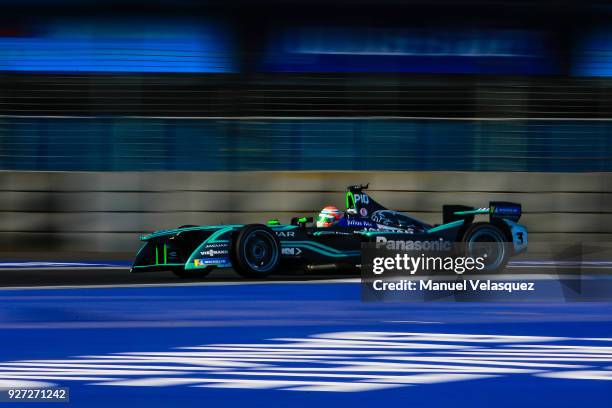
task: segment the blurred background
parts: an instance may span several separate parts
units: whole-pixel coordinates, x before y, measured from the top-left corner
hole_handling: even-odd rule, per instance
[[[185,224],[260,222],[277,215],[285,223],[296,213],[315,213],[326,204],[342,205],[345,185],[370,182],[373,196],[392,208],[411,212],[429,223],[441,222],[441,204],[488,205],[489,200],[521,201],[533,243],[612,241],[612,8],[602,1],[400,1],[282,0],[242,1],[41,1],[0,1],[0,241],[2,258],[51,257],[59,258],[112,257],[129,259],[139,244],[137,237],[143,232]]]

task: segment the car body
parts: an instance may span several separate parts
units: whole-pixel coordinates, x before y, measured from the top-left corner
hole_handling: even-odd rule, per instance
[[[490,270],[497,270],[504,266],[509,257],[525,251],[527,247],[527,227],[518,223],[522,210],[519,204],[503,202],[492,202],[486,209],[446,204],[443,208],[443,223],[439,225],[430,225],[406,214],[385,208],[366,193],[367,185],[348,186],[346,194],[346,215],[332,227],[318,228],[313,225],[311,217],[295,217],[290,224],[281,224],[271,219],[267,224],[195,226],[185,226],[174,229],[157,231],[141,237],[144,243],[137,255],[131,270],[135,272],[170,270],[183,277],[202,277],[214,268],[233,268],[246,277],[264,277],[280,268],[333,269],[358,266],[361,261],[362,243],[374,242],[384,244],[388,242],[468,242],[476,229],[480,238],[485,237],[485,241],[502,242],[505,249],[499,265],[494,265]],[[475,216],[488,216],[488,221],[475,223]]]

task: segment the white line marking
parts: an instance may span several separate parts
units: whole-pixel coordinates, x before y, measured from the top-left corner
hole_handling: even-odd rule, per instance
[[[553,372],[537,374],[540,377],[562,379],[567,379],[590,380],[612,380],[612,371],[602,370],[579,370],[575,371]]]
[[[43,268],[54,268],[77,267],[98,267],[102,268],[107,267],[120,267],[125,269],[127,267],[124,265],[118,265],[110,263],[103,263],[81,262],[60,262],[38,261],[28,261],[24,262],[0,262],[0,268],[8,268],[12,267],[25,268],[32,268],[36,269]]]
[[[474,334],[458,334],[436,333],[408,332],[379,332],[371,331],[367,332],[359,331],[354,332],[339,332],[325,333],[312,336],[316,338],[333,339],[343,339],[349,342],[356,340],[369,340],[385,342],[391,341],[402,342],[414,342],[419,341],[428,344],[427,342],[446,342],[491,343],[514,343],[537,342],[548,342],[568,340],[568,338],[561,337],[539,336],[494,335]],[[449,344],[446,347],[450,349],[459,347],[457,345]],[[470,345],[468,346],[459,346],[460,348],[469,349],[474,347]],[[290,339],[281,339],[284,340],[292,340]]]
[[[407,384],[432,384],[444,382],[462,381],[498,377],[497,375],[464,374],[448,373],[441,373],[437,374],[419,374],[413,375],[391,376],[382,376],[372,381],[381,382],[385,382]]]
[[[417,324],[443,324],[443,322],[433,321],[426,321],[408,320],[391,320],[387,321],[382,321],[385,323],[398,323]]]
[[[178,375],[183,373],[180,371],[172,371],[170,366],[166,371],[154,370],[135,370],[113,369],[79,369],[73,368],[69,370],[65,368],[58,368],[36,367],[37,374],[43,375],[60,374],[65,376],[82,375],[94,375],[129,376],[134,375],[138,376],[155,375]],[[7,376],[31,372],[33,368],[27,367],[14,367],[10,368],[0,368],[0,378],[3,378]]]
[[[469,364],[484,365],[511,366],[524,367],[528,367],[540,369],[545,368],[578,368],[585,367],[569,364],[547,363],[533,363],[521,361],[506,361],[496,360],[495,353],[480,353],[478,358],[474,357],[450,357],[446,356],[442,357],[424,357],[420,356],[402,357],[397,357],[396,360],[403,361],[414,361],[455,363],[467,364],[469,368]],[[459,354],[456,352],[450,352],[447,354]]]
[[[512,350],[523,351],[530,348],[538,349],[542,352],[553,351],[551,352],[568,351],[586,353],[591,353],[612,352],[612,347],[604,346],[583,346],[561,345],[555,345],[540,344],[536,345],[510,345]]]
[[[388,384],[365,382],[350,383],[344,382],[337,383],[335,382],[330,383],[316,383],[312,385],[307,385],[296,387],[286,388],[284,389],[289,391],[324,392],[359,392],[370,391],[393,388],[403,387],[408,384],[396,384],[386,383]]]
[[[312,358],[317,355],[317,358],[330,358],[330,356],[347,355],[369,355],[373,352],[366,350],[323,349],[303,349],[298,347],[290,348],[266,347],[258,347],[259,345],[251,345],[245,344],[244,347],[236,345],[178,347],[177,349],[182,350],[186,349],[191,350],[203,350],[224,351],[224,355],[230,355],[234,356],[242,354],[234,352],[255,352],[257,356],[263,355],[284,356],[294,356]],[[392,355],[396,354],[392,351],[376,351],[377,354],[387,355],[386,354]]]
[[[337,372],[375,372],[386,373],[393,372],[402,373],[455,372],[486,373],[501,374],[530,373],[534,373],[542,370],[500,367],[485,367],[454,365],[432,364],[395,363],[375,362],[369,362],[337,361],[336,363],[344,365],[340,367],[332,367],[328,368],[316,367],[287,367],[277,368],[278,372],[314,372],[318,373]]]
[[[170,369],[184,371],[209,371],[215,369],[212,367],[201,367],[197,366],[189,367],[184,366],[152,365],[137,365],[115,364],[111,361],[97,360],[97,362],[102,364],[92,364],[86,363],[86,360],[70,361],[57,360],[57,362],[46,362],[37,361],[25,362],[24,361],[16,362],[0,363],[0,370],[12,370],[19,371],[24,369],[16,367],[38,367],[42,370],[48,368],[62,369],[71,368],[90,368],[119,369],[161,370],[167,371]]]
[[[202,379],[194,378],[172,378],[174,377],[167,378],[161,377],[163,378],[146,378],[127,380],[121,380],[105,382],[94,383],[91,385],[106,385],[119,386],[142,387],[163,387],[181,385],[188,385],[206,382]]]
[[[508,265],[508,268],[532,268],[538,267],[536,268],[553,269],[572,269],[576,268],[589,269],[597,269],[608,268],[612,267],[612,264],[608,265],[553,265],[544,264],[540,265]]]
[[[111,377],[82,376],[58,375],[43,375],[36,373],[24,373],[22,374],[2,374],[2,379],[12,379],[35,380],[49,380],[90,381],[110,381],[115,379]]]
[[[312,284],[358,283],[360,283],[360,278],[351,278],[349,279],[322,279],[303,281],[294,280],[280,281],[236,281],[214,282],[189,282],[167,283],[131,284],[117,284],[81,285],[68,285],[46,286],[28,286],[0,287],[0,291],[31,290],[64,289],[97,289],[120,288],[165,287],[200,286],[233,286],[242,285],[297,284],[305,285]]]
[[[121,266],[80,266],[82,267],[74,266],[50,267],[23,268],[25,267],[4,267],[0,266],[0,271],[15,271],[19,270],[38,271],[47,271],[70,270],[124,270],[129,274],[129,267]]]
[[[6,380],[0,379],[0,390],[5,389],[11,389],[34,388],[48,388],[56,386],[56,384],[44,382],[37,381],[19,380],[14,379],[10,380]]]
[[[233,344],[215,344],[187,347],[156,352],[127,352],[96,356],[84,356],[50,360],[25,360],[0,363],[0,381],[23,380],[27,381],[40,380],[90,381],[90,385],[145,387],[192,386],[197,387],[333,392],[359,392],[380,389],[515,375],[531,375],[543,377],[594,380],[612,380],[612,370],[607,370],[612,353],[602,355],[596,353],[609,352],[610,347],[595,347],[584,339],[559,337],[409,332],[350,331],[345,332],[318,333],[306,337],[273,339],[259,343]],[[255,361],[266,361],[262,365]]]

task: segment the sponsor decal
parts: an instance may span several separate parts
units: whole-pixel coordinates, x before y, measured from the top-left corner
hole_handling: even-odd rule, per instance
[[[387,225],[392,222],[388,217],[387,219],[387,215],[390,215],[391,211],[387,210],[380,210],[375,212],[371,215],[371,219],[376,222],[378,223]]]
[[[225,243],[209,243],[211,244],[207,244],[206,246],[207,250],[209,248],[226,248],[227,246],[227,244]]]
[[[409,233],[414,233],[418,231],[424,231],[417,221],[401,213],[391,210],[380,210],[373,213],[370,218],[379,225],[379,228],[384,228],[383,225],[389,227],[397,227],[397,231],[401,231]]]
[[[208,248],[205,250],[200,252],[201,255],[211,256],[222,255],[226,255],[228,254],[228,250],[226,249],[208,249]]]
[[[194,259],[194,264],[196,267],[198,266],[214,264],[224,264],[228,263],[228,262],[227,258],[206,258],[202,259]]]
[[[354,194],[354,200],[357,207],[357,204],[369,204],[369,198],[367,194],[363,193],[361,194]]]
[[[295,236],[295,232],[291,231],[275,231],[276,235],[279,237],[293,237]]]
[[[520,214],[520,209],[516,206],[506,206],[499,205],[495,206],[491,206],[490,210],[492,214],[501,215],[516,215]]]
[[[302,251],[300,248],[296,247],[285,247],[281,249],[281,250],[282,255],[293,256],[301,255]]]
[[[367,220],[353,219],[347,219],[346,222],[346,226],[353,227],[365,227],[363,228],[369,227],[373,227],[374,225],[373,223]]]
[[[359,212],[361,216],[367,216],[368,212],[366,208],[362,207]]]
[[[376,249],[383,248],[394,250],[414,250],[418,251],[422,250],[427,251],[450,251],[452,248],[452,242],[441,239],[437,241],[425,241],[403,240],[392,240],[382,236],[378,236],[376,239]]]

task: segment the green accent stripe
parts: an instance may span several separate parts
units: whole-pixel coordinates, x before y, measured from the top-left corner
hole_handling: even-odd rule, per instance
[[[354,232],[357,234],[364,235],[370,237],[370,236],[385,235],[413,235],[406,232],[396,231],[386,231],[382,230],[384,231],[358,231]]]
[[[164,242],[164,264],[167,264],[167,246]]]
[[[464,223],[464,220],[459,220],[448,223],[440,225],[429,230],[426,232],[430,233],[439,231],[455,227],[460,226]]]
[[[317,231],[312,234],[315,236],[332,235],[344,235],[342,234],[337,234],[336,232],[332,231]]]
[[[172,229],[156,231],[152,233],[144,235],[139,238],[144,241],[157,237],[169,235],[173,235],[179,232],[206,230],[225,229],[223,228],[230,227],[234,228],[237,227],[242,227],[242,224],[234,224],[230,225],[203,226]]]
[[[182,263],[169,263],[167,264],[163,264],[145,265],[136,265],[132,267],[134,268],[148,268],[162,266],[184,266],[184,264]]]
[[[137,259],[146,246],[150,244],[146,243],[144,243],[140,248],[137,253],[134,259]]]
[[[298,228],[298,226],[292,225],[280,225],[276,226],[268,226],[274,231],[285,231],[294,229]]]
[[[489,208],[483,208],[479,209],[454,212],[455,215],[462,215],[481,214],[488,214],[489,212]]]
[[[347,191],[345,198],[345,208],[348,209],[352,207],[349,207],[349,201],[352,201],[353,205],[355,204],[354,196],[352,192],[351,191]],[[349,198],[350,196],[350,200]]]

